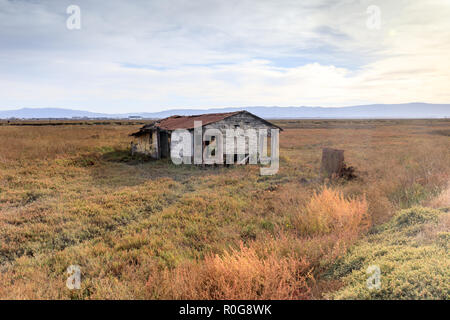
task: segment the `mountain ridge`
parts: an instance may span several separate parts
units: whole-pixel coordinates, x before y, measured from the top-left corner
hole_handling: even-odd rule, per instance
[[[197,109],[173,109],[157,112],[143,112],[112,114],[61,108],[23,108],[15,110],[0,111],[0,119],[17,118],[26,119],[41,118],[45,119],[54,118],[58,119],[65,118],[101,118],[120,119],[127,118],[131,116],[154,119],[163,118],[174,115],[194,115],[206,113],[214,113],[231,112],[239,110],[246,110],[260,117],[274,119],[322,118],[339,119],[380,118],[445,118],[450,117],[450,104],[434,104],[415,102],[414,103],[396,104],[378,104],[338,107],[315,107],[301,106],[297,107],[293,106],[288,107],[268,106],[252,106],[239,108],[235,107],[225,108]]]

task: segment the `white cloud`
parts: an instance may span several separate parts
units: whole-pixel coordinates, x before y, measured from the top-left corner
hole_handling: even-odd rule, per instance
[[[175,107],[203,107],[269,105],[310,105],[337,106],[368,103],[394,103],[416,101],[443,103],[450,101],[450,63],[448,57],[450,46],[450,1],[376,1],[381,10],[381,30],[370,30],[366,27],[367,7],[373,1],[317,1],[313,3],[294,1],[112,1],[105,2],[77,1],[82,13],[82,30],[70,31],[65,28],[66,8],[72,1],[53,1],[40,2],[0,0],[0,109],[19,107],[70,107],[102,112],[153,111]]]

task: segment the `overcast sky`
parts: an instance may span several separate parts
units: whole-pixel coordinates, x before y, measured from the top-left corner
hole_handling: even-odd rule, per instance
[[[263,0],[128,0],[89,1],[85,0],[0,0],[0,110],[15,109],[23,107],[59,107],[111,113],[144,111],[151,112],[172,108],[193,108],[260,106],[340,106],[375,103],[396,103],[413,102],[450,103],[450,0],[337,1]],[[76,5],[80,7],[81,29],[67,29],[67,19],[76,17],[66,12],[69,5]]]

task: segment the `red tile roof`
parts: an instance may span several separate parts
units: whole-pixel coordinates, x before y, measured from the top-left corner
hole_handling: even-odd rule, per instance
[[[236,111],[238,112],[218,113],[206,114],[187,116],[179,116],[175,115],[161,120],[156,122],[157,123],[153,124],[161,129],[170,131],[178,129],[194,129],[194,121],[202,121],[202,126],[212,123],[214,123],[239,113],[243,111]]]
[[[171,131],[178,129],[194,129],[194,121],[202,121],[202,126],[220,121],[229,117],[247,111],[236,111],[237,112],[203,114],[188,116],[182,116],[176,115],[166,118],[159,120],[152,124],[146,125],[137,132],[130,135],[135,136],[139,136],[145,133],[150,131],[155,128],[158,128],[162,130]],[[272,124],[265,120],[260,118],[262,121],[272,126],[282,129],[277,126]],[[252,115],[255,117],[259,118],[258,116]]]

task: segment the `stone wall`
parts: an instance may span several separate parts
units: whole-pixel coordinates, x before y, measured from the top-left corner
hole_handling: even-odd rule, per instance
[[[217,129],[221,131],[223,135],[223,151],[224,155],[229,154],[233,155],[237,154],[242,155],[249,154],[249,150],[258,150],[258,144],[261,143],[260,139],[258,135],[260,129],[267,129],[268,138],[270,135],[270,130],[272,127],[265,122],[247,113],[240,113],[217,122],[206,125],[203,128],[203,135],[207,129]],[[226,140],[226,129],[235,129],[237,128],[242,129],[241,134],[232,142]],[[182,142],[177,135],[172,133],[171,144],[171,150],[177,150],[177,145]],[[245,129],[255,129],[256,135],[251,138],[245,137]],[[238,148],[237,143],[237,139],[245,139],[245,148]],[[191,142],[191,150],[192,160],[194,155],[193,146],[193,130],[190,130]]]
[[[159,158],[158,145],[158,140],[156,139],[157,133],[156,131],[153,132],[144,134],[138,137],[136,137],[135,141],[133,144],[133,149],[135,153],[137,153],[150,156],[151,157],[157,159]]]

